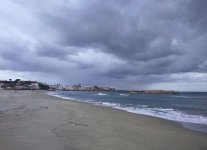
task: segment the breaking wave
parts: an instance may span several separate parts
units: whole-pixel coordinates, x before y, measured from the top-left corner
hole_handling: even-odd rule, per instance
[[[71,97],[66,97],[59,95],[55,93],[47,93],[50,95],[66,99],[80,101],[94,104],[95,105],[100,105],[109,107],[122,110],[133,113],[140,114],[157,117],[169,120],[180,122],[192,123],[199,124],[203,124],[207,125],[207,117],[201,116],[203,115],[198,115],[188,114],[184,112],[177,110],[169,108],[168,109],[164,108],[149,107],[148,105],[139,105],[130,107],[126,105],[117,103],[103,102],[98,102],[94,100],[90,99],[91,100],[83,100],[75,99]],[[107,95],[108,94],[103,93],[99,93],[96,95],[102,95],[100,96]]]
[[[95,95],[104,96],[108,95],[109,94],[103,93],[99,93]]]

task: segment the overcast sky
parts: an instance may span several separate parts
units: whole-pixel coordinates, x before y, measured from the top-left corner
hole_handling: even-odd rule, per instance
[[[31,1],[25,0],[6,0],[1,2],[0,7],[0,79],[18,78],[28,80],[32,80],[45,81],[49,83],[75,84],[80,83],[84,85],[108,85],[123,89],[169,89],[187,91],[207,91],[207,0],[103,0],[35,0]]]

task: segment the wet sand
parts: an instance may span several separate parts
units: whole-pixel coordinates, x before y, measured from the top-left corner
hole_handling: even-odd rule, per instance
[[[16,93],[13,91],[0,91],[0,150],[207,150],[207,134],[186,129],[177,123],[166,120],[148,116],[134,114],[101,106],[96,106],[82,102],[63,100],[62,99],[46,95],[43,91],[19,91]]]

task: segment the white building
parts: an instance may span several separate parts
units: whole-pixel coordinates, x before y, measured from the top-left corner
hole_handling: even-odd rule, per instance
[[[39,90],[40,88],[38,83],[33,83],[29,85],[30,89],[35,90]]]

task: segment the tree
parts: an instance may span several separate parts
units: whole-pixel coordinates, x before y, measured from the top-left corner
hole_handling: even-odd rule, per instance
[[[15,84],[21,81],[20,79],[17,79],[13,82],[15,82]]]
[[[38,83],[39,85],[40,90],[49,90],[50,87],[47,85],[42,83]]]

